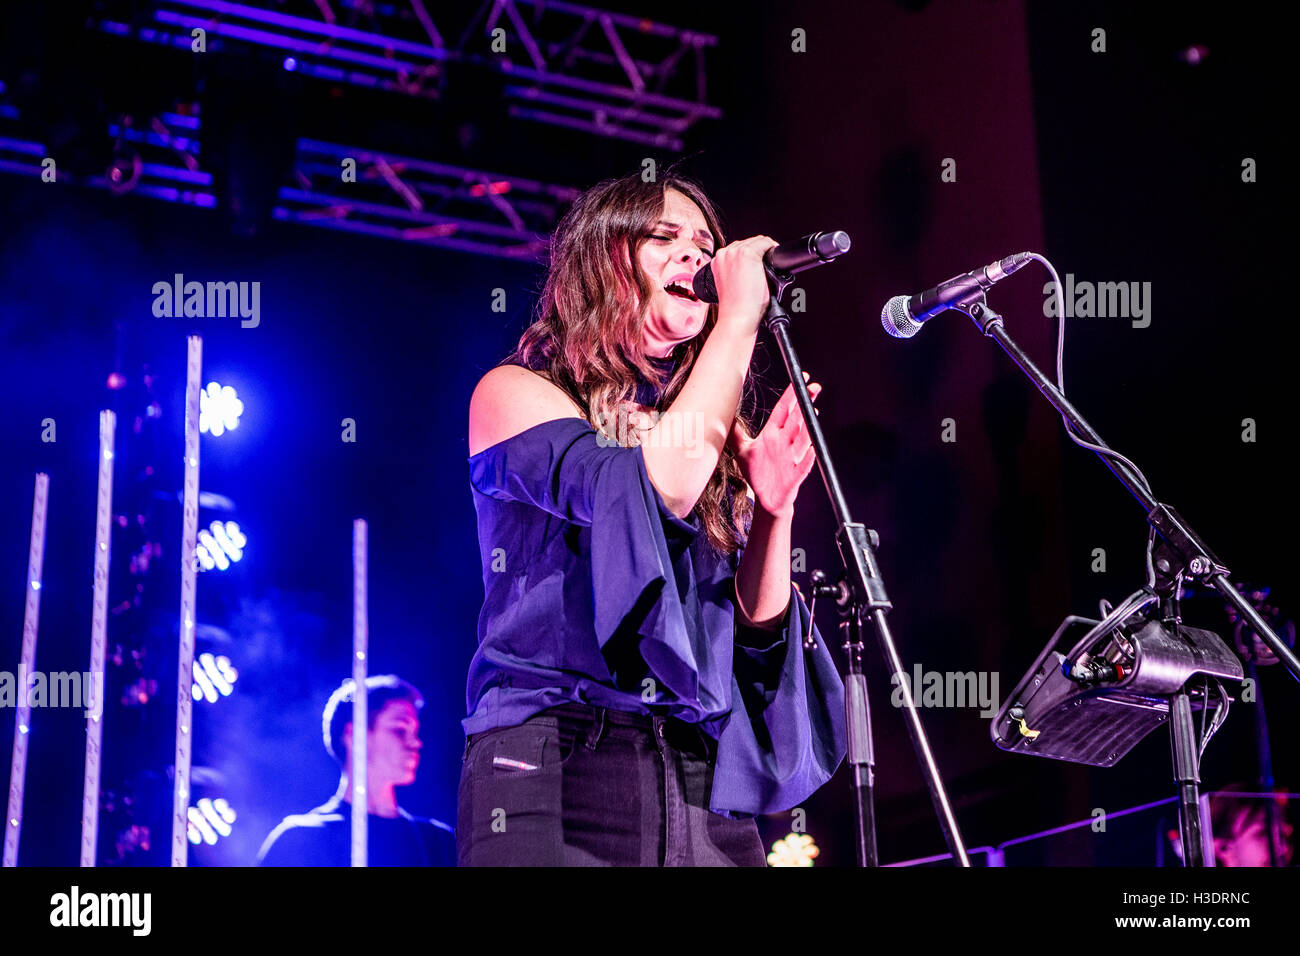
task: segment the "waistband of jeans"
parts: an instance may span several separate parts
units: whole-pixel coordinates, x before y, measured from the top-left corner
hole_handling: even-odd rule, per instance
[[[643,729],[650,732],[654,728],[654,715],[647,713],[637,713],[610,709],[594,705],[572,702],[553,706],[537,713],[533,716],[559,716],[574,720],[594,722],[603,719],[604,723]],[[677,723],[685,723],[673,718],[668,718]]]
[[[712,757],[716,750],[716,741],[700,725],[687,722],[673,716],[622,711],[583,703],[569,702],[548,708],[532,716],[537,717],[558,717],[587,727],[606,726],[617,726],[634,728],[653,736],[657,716],[664,731],[662,738],[677,749],[703,756]]]

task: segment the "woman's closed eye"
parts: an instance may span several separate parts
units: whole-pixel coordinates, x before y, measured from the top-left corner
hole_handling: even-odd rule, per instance
[[[651,234],[648,238],[665,242],[670,242],[674,240],[675,237]],[[714,253],[710,248],[696,247],[700,249],[702,254],[712,258]]]

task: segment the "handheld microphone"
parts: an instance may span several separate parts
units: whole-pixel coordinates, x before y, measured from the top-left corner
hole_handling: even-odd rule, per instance
[[[842,231],[812,233],[799,239],[778,244],[764,255],[764,263],[769,269],[778,273],[790,274],[827,263],[850,249],[851,243],[849,236]],[[695,273],[693,280],[693,290],[698,299],[711,303],[718,303],[717,289],[711,272],[711,264],[707,264]]]
[[[1028,264],[1031,253],[1023,252],[1008,257],[966,274],[958,276],[914,296],[896,296],[887,302],[881,314],[882,325],[890,335],[899,338],[909,338],[918,332],[922,324],[941,312],[968,304],[997,282]]]

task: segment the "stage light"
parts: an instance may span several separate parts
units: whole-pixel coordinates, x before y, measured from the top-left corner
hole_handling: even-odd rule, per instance
[[[239,418],[244,408],[244,404],[237,396],[235,389],[230,386],[222,386],[215,382],[210,382],[200,394],[200,432],[218,437],[228,430],[234,430],[238,425]]]
[[[296,70],[298,63],[294,57],[290,56],[285,58],[282,65],[286,71],[292,71]]]
[[[211,570],[216,567],[215,561],[202,542],[202,537],[203,533],[200,533],[200,542],[196,547],[196,555],[200,563],[200,570]]]
[[[224,798],[205,798],[198,799],[195,805],[189,807],[187,817],[187,835],[190,842],[195,845],[202,843],[214,846],[220,838],[230,836],[233,831],[232,825],[236,820],[236,814]]]
[[[229,836],[232,831],[230,824],[216,809],[213,800],[206,798],[201,798],[197,804],[198,808],[210,825],[222,836]]]
[[[233,824],[237,817],[235,812],[224,798],[216,798],[210,801],[212,807],[221,817],[227,824]],[[200,805],[204,802],[200,800]]]
[[[246,543],[246,538],[241,532],[237,523],[232,521],[223,522],[216,520],[210,526],[211,532],[217,543],[229,557],[231,561],[237,562],[242,558],[243,548]]]
[[[198,532],[199,543],[195,548],[202,570],[211,570],[215,567],[224,570],[229,568],[230,562],[223,551],[209,532],[205,529]]]
[[[197,807],[191,806],[188,812],[187,835],[191,844],[197,845],[204,842],[210,845],[215,845],[219,839],[215,830],[210,826]]]
[[[236,522],[214,520],[209,527],[198,532],[198,543],[196,547],[196,554],[201,570],[227,570],[232,562],[237,562],[242,559],[247,540]]]
[[[114,194],[121,195],[131,191],[139,183],[143,169],[143,164],[139,153],[129,146],[119,143],[105,174],[109,189]]]
[[[215,658],[215,664],[218,671],[228,684],[232,685],[238,678],[238,673],[231,664],[228,658],[223,655],[217,655]]]
[[[774,843],[772,852],[768,854],[767,861],[770,867],[812,867],[814,860],[820,852],[811,835],[798,833],[790,833],[783,839]]]
[[[205,698],[209,703],[215,703],[218,698],[218,693],[199,663],[195,661],[192,666],[193,676],[192,697],[196,702]]]
[[[215,703],[219,696],[229,696],[233,691],[233,685],[239,675],[226,656],[203,652],[193,663],[193,681],[192,694],[195,701],[206,699],[210,703]]]

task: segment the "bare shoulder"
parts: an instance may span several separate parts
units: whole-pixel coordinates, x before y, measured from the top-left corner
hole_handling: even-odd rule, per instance
[[[471,456],[544,422],[565,418],[585,418],[580,409],[566,393],[537,372],[516,365],[502,365],[489,370],[478,383],[471,397],[469,413],[469,452]]]

